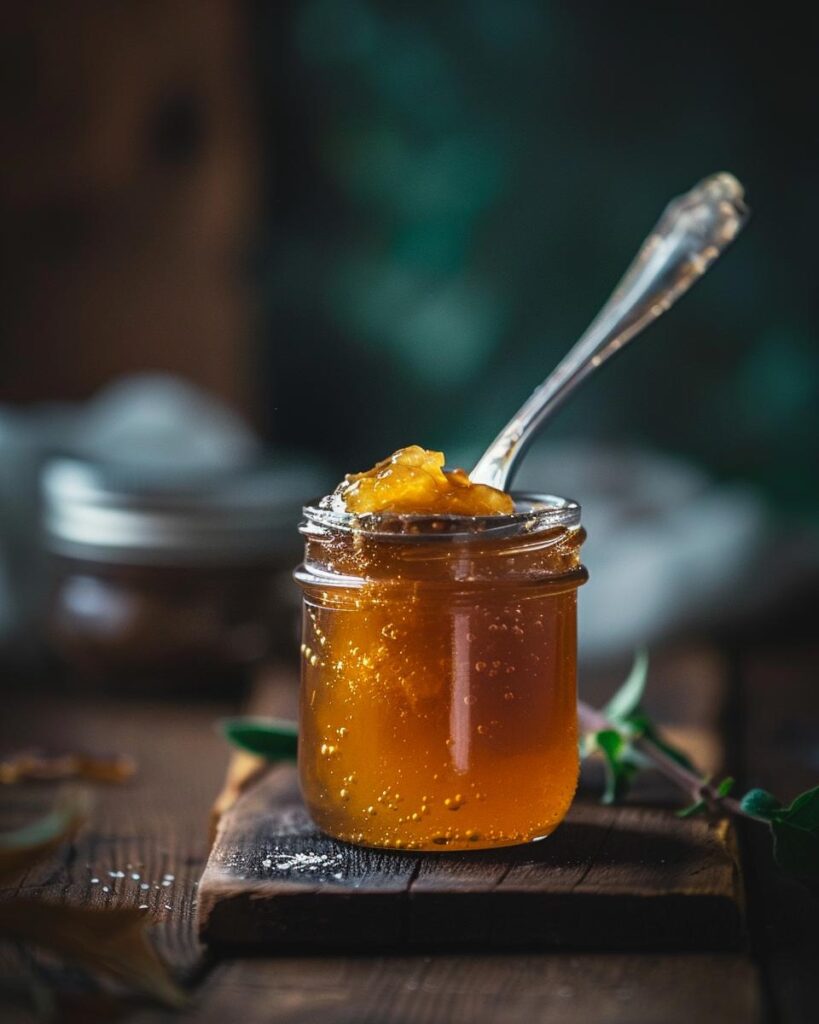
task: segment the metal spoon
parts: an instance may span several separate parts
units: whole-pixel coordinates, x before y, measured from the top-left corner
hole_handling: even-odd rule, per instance
[[[529,444],[543,424],[587,377],[671,307],[692,286],[734,239],[749,216],[742,185],[729,173],[719,173],[704,179],[691,191],[671,201],[612,295],[584,334],[547,379],[540,385],[495,439],[469,475],[472,481],[506,490]]]

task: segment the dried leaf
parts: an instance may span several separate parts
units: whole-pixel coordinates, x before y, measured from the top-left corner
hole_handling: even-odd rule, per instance
[[[132,908],[101,909],[71,906],[30,899],[17,899],[0,904],[0,933],[3,937],[38,945],[83,968],[106,975],[170,1007],[181,1008],[188,1004],[188,997],[172,978],[145,934],[146,917],[143,912]]]
[[[241,749],[236,749],[230,760],[226,778],[222,789],[217,796],[210,812],[209,846],[213,845],[221,818],[236,802],[243,793],[271,769],[271,763],[264,758]]]
[[[77,778],[92,782],[121,783],[131,778],[136,772],[136,763],[129,755],[121,754],[100,755],[80,752],[46,753],[39,750],[24,750],[9,756],[0,761],[0,784],[11,784],[26,780],[43,781],[56,781]]]
[[[49,813],[29,824],[13,831],[0,832],[0,884],[4,884],[16,875],[47,857],[72,837],[87,818],[90,801],[87,791],[71,788],[60,794],[53,808]]]

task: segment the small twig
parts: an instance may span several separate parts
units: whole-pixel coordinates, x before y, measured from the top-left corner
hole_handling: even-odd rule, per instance
[[[681,764],[646,737],[637,737],[632,741],[634,748],[651,761],[654,767],[673,782],[692,800],[703,800],[711,807],[720,807],[733,814],[753,820],[764,820],[746,812],[737,800],[727,796],[720,796],[716,788],[705,778]],[[578,716],[582,731],[594,733],[607,730],[618,731],[616,726],[608,720],[603,713],[582,701],[578,701]]]

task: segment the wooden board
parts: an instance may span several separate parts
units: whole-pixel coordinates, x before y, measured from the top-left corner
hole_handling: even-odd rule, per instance
[[[620,949],[728,949],[740,946],[743,932],[739,873],[732,839],[725,826],[678,819],[665,810],[640,807],[605,808],[587,801],[576,802],[565,824],[547,841],[504,850],[430,855],[369,850],[338,842],[317,831],[301,803],[294,768],[283,766],[255,785],[224,815],[199,892],[200,935],[208,943],[233,949],[508,948],[539,946]]]
[[[318,1024],[589,1024],[762,1024],[762,1002],[753,961],[737,953],[677,953],[673,954],[583,953],[518,953],[469,954],[257,957],[221,961],[202,989],[197,1024]],[[160,1024],[178,1024],[179,1018],[166,1015]],[[141,1017],[135,1024],[150,1024]]]
[[[184,1018],[202,1024],[241,1020],[246,1024],[350,1024],[350,1020],[383,1024],[585,1024],[686,1024],[693,1019],[727,1024],[761,1024],[763,1007],[756,964],[744,953],[553,952],[337,955],[289,955],[285,958],[199,959],[193,916],[205,848],[207,812],[225,769],[227,749],[213,727],[214,719],[233,710],[227,705],[204,706],[190,700],[141,703],[87,697],[62,699],[16,687],[0,726],[0,746],[5,752],[41,744],[130,752],[140,765],[137,777],[125,787],[95,787],[97,801],[87,828],[77,840],[19,881],[25,894],[97,906],[134,906],[146,901],[158,923],[151,934],[178,976],[197,979],[193,1006]],[[657,687],[652,691],[680,726],[705,719],[699,698],[691,715],[689,696],[722,671],[714,660],[691,651],[656,664]],[[102,1019],[99,1000],[73,969],[62,972],[49,965],[49,977],[58,990],[58,1005],[72,1020]],[[52,785],[0,786],[0,806],[7,826],[24,823],[51,803]],[[39,1019],[26,991],[12,988],[21,971],[17,959],[0,967],[0,1019],[35,1024]],[[139,881],[109,878],[108,872],[131,862],[151,883],[174,873],[174,885],[143,897]],[[141,1004],[128,1019],[143,1024],[177,1024],[179,1015]],[[237,792],[247,772],[237,763],[230,788]],[[655,781],[648,792],[641,788],[641,799],[664,800]]]
[[[448,949],[563,947],[594,949],[733,949],[744,943],[742,884],[733,829],[725,822],[681,821],[666,808],[642,804],[608,808],[581,796],[558,831],[542,843],[502,850],[430,855],[368,850],[335,841],[315,830],[301,801],[294,769],[288,765],[260,774],[252,762],[246,766],[250,783],[241,795],[232,779],[199,893],[200,938],[213,946],[233,951],[274,950]],[[292,705],[293,689],[276,682],[258,697],[256,708],[281,713]],[[654,802],[669,790],[649,779],[645,788]]]

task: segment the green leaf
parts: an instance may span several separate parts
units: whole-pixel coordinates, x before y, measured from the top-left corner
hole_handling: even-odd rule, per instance
[[[648,654],[646,650],[642,649],[636,652],[632,667],[625,681],[606,705],[603,711],[608,720],[616,724],[622,724],[638,710],[645,688],[649,664]]]
[[[642,736],[649,740],[678,763],[692,771],[696,771],[695,767],[685,754],[667,742],[640,705],[645,691],[649,665],[649,658],[646,650],[642,649],[636,652],[634,662],[626,680],[604,708],[604,714],[614,725],[625,730],[634,738]]]
[[[603,755],[606,771],[606,784],[602,802],[607,804],[614,803],[625,795],[638,766],[632,755],[628,742],[615,730],[602,730],[595,735],[596,745]]]
[[[696,815],[706,810],[707,806],[706,802],[703,800],[699,800],[677,811],[676,815],[678,818],[685,819]]]
[[[775,817],[780,820],[784,820],[788,823],[810,831],[819,831],[819,786],[797,796],[788,807],[777,811]]]
[[[775,812],[781,809],[781,804],[772,794],[765,790],[756,788],[748,791],[740,800],[740,806],[744,812],[754,817],[767,821],[771,820]]]
[[[735,778],[728,776],[721,781],[716,788],[716,795],[721,798],[730,794],[735,784]]]
[[[697,769],[685,753],[672,745],[666,740],[658,729],[644,712],[636,712],[628,717],[627,722],[635,736],[641,736],[648,740],[678,764],[697,773]]]
[[[784,820],[774,819],[771,823],[774,840],[774,858],[780,868],[798,877],[819,877],[819,833],[801,827]]]
[[[221,730],[226,739],[233,745],[243,750],[272,761],[281,760],[295,760],[297,755],[297,746],[298,728],[297,723],[288,720],[249,716],[221,720]]]
[[[788,807],[777,806],[769,809],[769,818],[774,838],[774,856],[778,866],[799,877],[819,877],[819,786],[798,795]],[[764,794],[772,800],[770,794]]]
[[[615,730],[603,730],[595,733],[595,741],[598,748],[606,756],[616,760],[619,756],[625,742],[623,738],[619,732]]]
[[[777,798],[763,789],[752,789],[743,796],[740,802],[742,810],[753,817],[769,822],[774,839],[774,858],[781,868],[799,877],[819,876],[819,786],[798,795],[788,806],[783,807]]]
[[[699,799],[691,804],[676,812],[676,816],[682,819],[685,819],[708,810],[708,801],[705,799]],[[727,796],[731,791],[736,781],[731,777],[725,777],[715,788],[715,794],[718,799]],[[703,779],[703,785],[707,785],[709,780]]]

